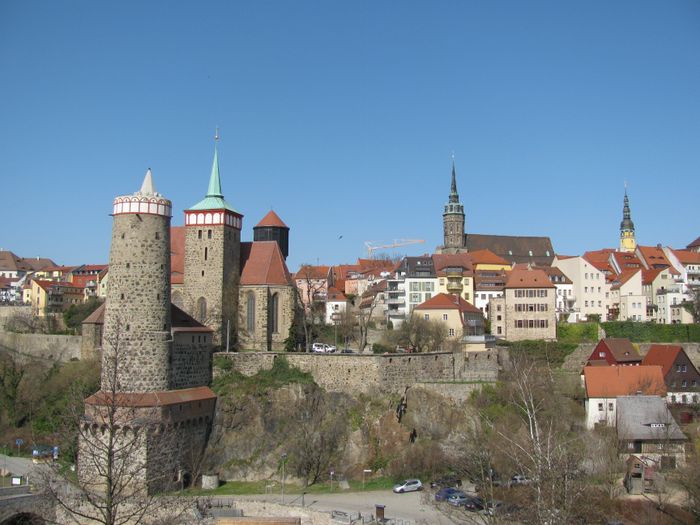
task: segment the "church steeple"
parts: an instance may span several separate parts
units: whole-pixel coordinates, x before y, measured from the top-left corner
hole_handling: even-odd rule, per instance
[[[464,208],[459,199],[459,195],[457,191],[456,174],[454,155],[452,161],[451,184],[450,192],[448,201],[445,205],[443,214],[444,238],[443,251],[447,252],[451,251],[456,253],[464,248],[465,244],[464,240],[465,220]]]
[[[214,156],[211,174],[208,188],[207,197],[216,197],[223,198],[221,187],[221,183],[220,179],[218,161],[218,152],[215,146]]]
[[[624,201],[623,208],[623,219],[620,225],[620,251],[625,252],[634,252],[636,248],[635,229],[633,221],[631,219],[631,214],[626,186],[625,187]]]

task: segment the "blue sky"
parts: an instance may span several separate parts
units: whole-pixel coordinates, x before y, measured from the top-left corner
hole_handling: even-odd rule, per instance
[[[112,197],[136,191],[150,166],[158,190],[174,202],[173,224],[183,224],[183,211],[206,193],[213,152],[214,127],[220,126],[219,158],[225,199],[244,214],[243,240],[252,239],[252,228],[272,207],[291,228],[289,267],[294,272],[301,262],[348,263],[365,254],[364,241],[390,242],[397,238],[421,238],[427,243],[402,249],[410,255],[431,251],[442,242],[442,207],[448,196],[451,156],[454,150],[461,199],[467,211],[467,232],[518,235],[549,235],[558,253],[570,254],[617,245],[626,180],[639,243],[682,247],[700,235],[697,207],[700,194],[700,3],[696,1],[445,1],[439,2],[325,1],[178,2],[8,1],[0,3],[0,179],[2,191],[0,247],[24,256],[47,256],[64,265],[108,261]]]

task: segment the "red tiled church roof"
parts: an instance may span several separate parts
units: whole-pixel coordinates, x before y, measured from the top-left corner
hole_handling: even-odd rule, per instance
[[[241,272],[240,285],[291,285],[292,283],[290,275],[278,244],[276,241],[257,241],[255,242],[245,242],[241,243]]]

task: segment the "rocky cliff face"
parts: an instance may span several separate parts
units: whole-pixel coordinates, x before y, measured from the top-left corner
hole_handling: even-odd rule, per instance
[[[220,395],[203,471],[218,473],[222,479],[243,480],[279,479],[282,457],[286,454],[286,478],[310,482],[326,479],[331,468],[340,476],[359,478],[363,468],[369,468],[381,474],[397,476],[412,475],[435,468],[449,461],[449,453],[471,423],[466,403],[454,401],[419,386],[410,388],[403,398],[376,393],[355,397],[340,393],[330,393],[315,384],[291,384],[254,393],[232,390]]]

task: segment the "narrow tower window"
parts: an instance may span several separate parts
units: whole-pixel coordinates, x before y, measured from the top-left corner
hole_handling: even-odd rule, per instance
[[[254,334],[255,328],[255,294],[251,293],[247,295],[246,315],[247,313],[246,322],[246,328],[250,335]]]
[[[211,239],[212,237],[212,230],[210,229],[207,234],[208,239]]]
[[[205,247],[204,254],[204,260],[206,261],[208,258],[208,249],[209,248]]]
[[[270,311],[269,315],[270,333],[278,333],[278,294],[273,294],[270,300]]]
[[[202,239],[202,230],[198,230],[198,239]]]

